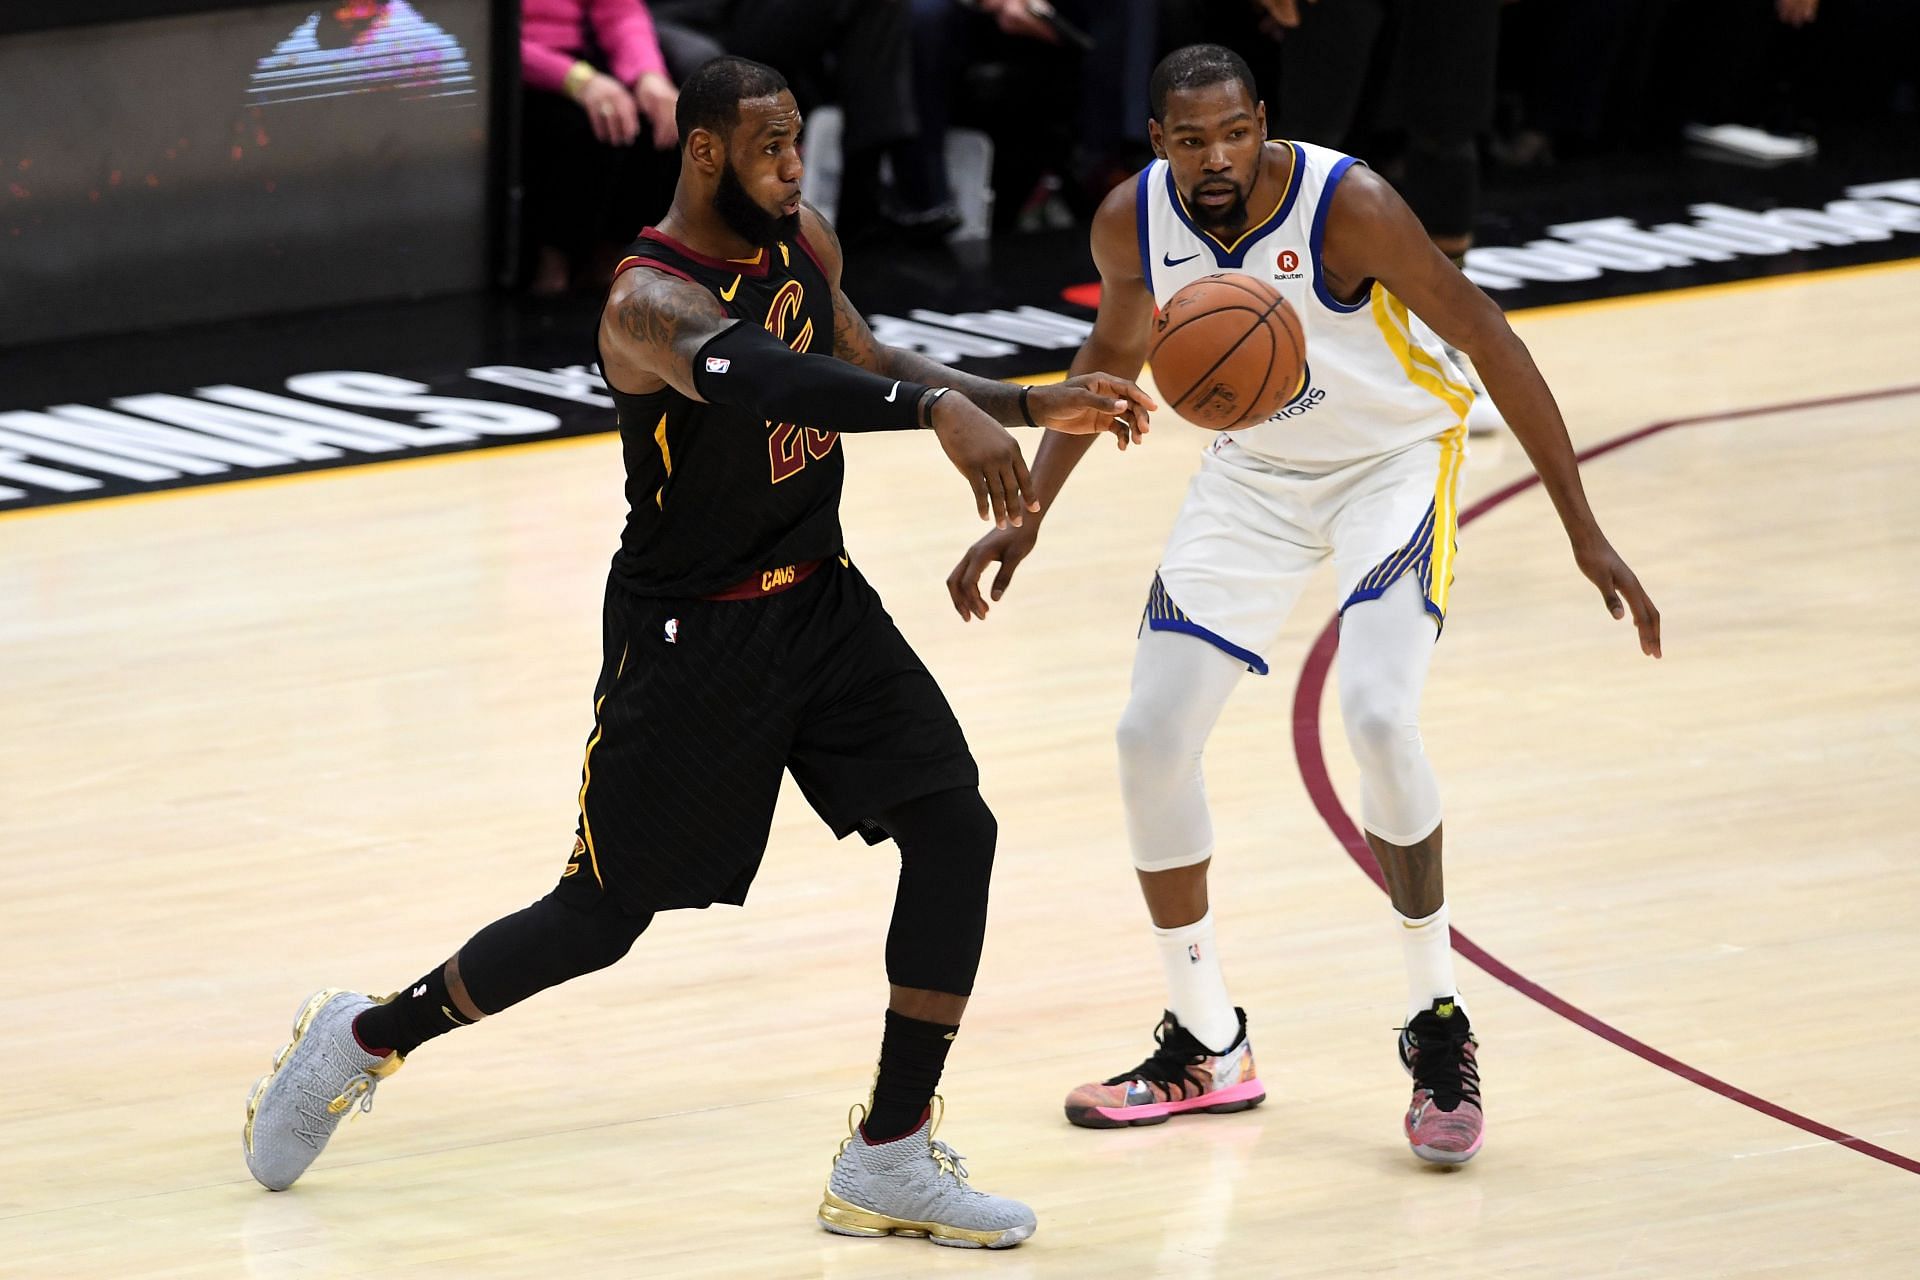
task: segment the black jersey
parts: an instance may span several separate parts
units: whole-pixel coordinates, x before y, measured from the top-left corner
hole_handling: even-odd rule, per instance
[[[706,596],[724,591],[767,570],[834,556],[843,546],[838,514],[844,471],[837,433],[756,419],[740,408],[694,401],[671,387],[645,395],[628,394],[608,384],[618,410],[629,513],[613,566],[615,579],[642,596]],[[649,227],[627,250],[619,270],[659,270],[691,281],[712,292],[728,315],[765,328],[796,351],[830,352],[834,328],[831,285],[804,238],[778,244],[743,262],[710,258]]]

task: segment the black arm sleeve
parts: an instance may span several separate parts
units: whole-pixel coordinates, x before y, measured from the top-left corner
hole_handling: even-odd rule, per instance
[[[888,379],[831,356],[797,353],[773,335],[749,323],[738,322],[705,342],[693,361],[695,390],[708,402],[742,408],[769,421],[790,423],[823,431],[848,432],[918,429],[920,398],[930,390],[926,385]]]

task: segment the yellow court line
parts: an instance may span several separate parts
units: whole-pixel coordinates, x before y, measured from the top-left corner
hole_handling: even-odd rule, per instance
[[[0,523],[31,517],[74,513],[143,502],[339,477],[377,469],[465,462],[608,441],[612,430],[426,455],[346,461],[338,465],[269,476],[246,477],[0,511]],[[1686,287],[1625,296],[1513,309],[1506,314],[1531,318],[1574,312],[1646,306],[1687,300],[1704,295],[1790,287],[1833,277],[1920,272],[1920,257],[1887,262],[1815,269],[1747,280]],[[1068,376],[1065,369],[1027,375],[1016,380],[1034,384],[1058,382]]]
[[[1531,318],[1575,312],[1633,308],[1659,303],[1688,300],[1701,296],[1766,290],[1800,285],[1835,277],[1913,272],[1920,271],[1920,257],[1894,261],[1812,269],[1758,278],[1692,286],[1621,296],[1511,309],[1506,314]]]
[[[457,450],[444,453],[387,458],[374,456],[361,460],[347,459],[331,466],[264,476],[244,476],[156,490],[81,499],[0,512],[0,522],[26,517],[95,509],[241,489],[254,489],[334,477],[339,474],[474,461],[505,451],[518,455],[590,443],[617,444],[617,434],[611,430],[598,430],[566,436]]]

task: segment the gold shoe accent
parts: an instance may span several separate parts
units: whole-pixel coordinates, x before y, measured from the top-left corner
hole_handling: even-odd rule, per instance
[[[297,1016],[293,1025],[291,1038],[275,1055],[271,1071],[256,1082],[247,1100],[243,1139],[245,1150],[250,1156],[253,1151],[253,1134],[259,1103],[322,1007],[334,997],[349,993],[342,989],[325,989],[311,996]],[[402,1054],[392,1053],[383,1062],[367,1069],[366,1074],[382,1080],[399,1069],[403,1062]],[[329,1103],[329,1110],[337,1114],[370,1089],[361,1081],[357,1094],[351,1085],[347,1093],[356,1095],[352,1100],[345,1094]]]
[[[821,1220],[848,1234],[871,1238],[893,1235],[914,1238],[936,1237],[940,1239],[962,1241],[978,1246],[991,1248],[997,1245],[1012,1229],[986,1230],[969,1230],[938,1223],[914,1221],[896,1218],[858,1207],[828,1190],[824,1195],[818,1214]]]

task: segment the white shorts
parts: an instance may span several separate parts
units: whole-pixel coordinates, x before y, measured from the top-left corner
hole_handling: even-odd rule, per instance
[[[1257,674],[1268,670],[1264,656],[1314,571],[1331,556],[1342,610],[1378,596],[1407,572],[1418,575],[1430,614],[1443,623],[1456,550],[1458,482],[1465,456],[1465,429],[1457,425],[1441,436],[1391,454],[1319,474],[1289,470],[1234,446],[1226,436],[1206,453],[1175,523],[1149,596],[1142,627],[1197,635],[1243,661]]]

